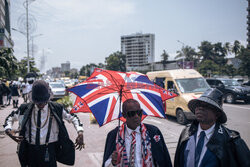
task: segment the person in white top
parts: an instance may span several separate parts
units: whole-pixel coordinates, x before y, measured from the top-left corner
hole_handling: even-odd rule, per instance
[[[56,103],[49,101],[51,93],[48,85],[45,81],[39,80],[34,82],[32,89],[32,102],[26,104],[22,104],[18,109],[19,110],[14,111],[6,118],[4,126],[6,134],[11,138],[18,143],[20,143],[20,147],[18,151],[19,160],[22,166],[39,167],[53,167],[57,166],[56,161],[69,165],[73,165],[75,160],[75,147],[80,150],[84,148],[83,130],[82,124],[77,116],[69,113],[65,110],[61,104]],[[75,146],[69,138],[66,127],[64,126],[63,119],[73,124],[78,134],[76,139]],[[14,121],[19,121],[19,134],[18,136],[14,130],[12,130],[12,126]]]

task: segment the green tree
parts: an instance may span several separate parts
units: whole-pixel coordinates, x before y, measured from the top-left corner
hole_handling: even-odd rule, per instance
[[[121,53],[121,52],[118,51],[113,53],[112,54],[107,57],[106,56],[106,60],[107,66],[106,64],[106,69],[110,70],[119,71],[126,72],[126,56]]]
[[[162,60],[161,63],[162,61],[163,67],[165,69],[169,56],[169,55],[164,49],[163,52],[161,56]]]
[[[205,60],[201,62],[198,68],[198,70],[203,76],[208,77],[208,71],[210,71],[212,75],[214,75],[218,74],[218,70],[220,67],[220,66],[216,64],[211,60]]]
[[[250,80],[250,49],[247,49],[243,47],[241,47],[241,50],[239,52],[237,57],[235,58],[239,58],[242,61],[240,65],[239,71],[241,75],[247,75]]]
[[[4,48],[0,50],[0,68],[1,70],[0,75],[1,77],[5,77],[9,79],[15,79],[16,75],[15,76],[16,72],[16,69],[17,71],[19,67],[18,64],[16,57],[14,56],[11,49],[9,48]]]
[[[28,69],[27,68],[27,57],[24,57],[19,63],[18,61],[19,66],[19,70],[17,71],[17,75],[22,77],[24,78],[27,73]],[[34,72],[37,73],[41,71],[39,69],[35,67],[35,63],[34,58],[30,58],[30,72]]]
[[[237,40],[235,40],[232,48],[232,51],[235,55],[236,56],[240,53],[242,45],[241,47],[241,45],[239,41]]]
[[[186,61],[192,61],[194,62],[194,66],[197,67],[198,62],[199,64],[199,58],[200,60],[199,56],[195,50],[195,49],[189,46],[184,46],[186,47],[182,47],[181,50],[179,50],[176,52],[177,54],[175,58],[175,59],[179,59],[180,58],[185,60]]]

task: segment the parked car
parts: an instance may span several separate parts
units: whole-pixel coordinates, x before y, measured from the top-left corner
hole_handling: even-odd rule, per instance
[[[238,100],[244,100],[246,104],[250,102],[250,88],[248,87],[244,87],[237,81],[233,79],[228,79],[218,78],[214,79],[208,78],[210,79],[206,79],[206,80],[210,86],[214,88],[218,88],[219,90],[223,92],[224,96],[224,101],[228,103],[235,103],[237,99]]]
[[[241,85],[246,86],[250,86],[250,81],[246,82],[245,82]]]
[[[66,90],[65,85],[59,82],[49,82],[49,85],[52,91],[53,95],[51,99],[58,99],[63,98],[66,94]]]

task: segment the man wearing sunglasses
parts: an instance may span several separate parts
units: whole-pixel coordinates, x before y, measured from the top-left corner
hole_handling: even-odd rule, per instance
[[[244,141],[240,137],[239,133],[235,131],[227,129],[223,124],[227,122],[227,117],[222,107],[222,103],[223,93],[216,89],[208,89],[200,98],[191,100],[188,104],[189,109],[195,114],[196,118],[191,125],[187,126],[182,132],[180,136],[175,155],[174,167],[241,167],[243,166],[246,167],[250,167],[250,153],[248,148]]]
[[[163,137],[159,129],[152,125],[141,123],[143,111],[140,106],[139,102],[133,99],[128,99],[123,103],[122,110],[122,114],[126,121],[119,127],[117,127],[113,130],[107,135],[105,148],[103,162],[103,167],[110,167],[114,166],[121,167],[140,167],[144,166],[149,167],[172,167],[170,156]]]
[[[48,84],[42,80],[38,80],[34,82],[32,89],[32,102],[26,104],[22,104],[17,110],[12,112],[6,119],[4,125],[6,134],[16,142],[19,143],[18,155],[21,166],[38,167],[56,167],[57,165],[56,161],[69,165],[73,165],[75,160],[75,147],[80,150],[84,148],[83,133],[83,128],[81,123],[78,117],[74,114],[70,114],[65,110],[61,104],[56,103],[49,100],[51,95],[51,91]],[[63,119],[73,124],[75,128],[78,133],[75,144],[70,140],[67,130],[64,124]],[[12,130],[12,126],[14,121],[19,121],[19,135],[17,135],[15,131]]]

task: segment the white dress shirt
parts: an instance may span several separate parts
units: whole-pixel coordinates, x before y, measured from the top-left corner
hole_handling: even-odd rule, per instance
[[[48,103],[41,111],[41,126],[42,128],[40,130],[40,145],[41,145],[45,144],[46,138],[48,132],[48,128],[50,113],[48,106]],[[39,110],[35,104],[31,116],[31,144],[35,144],[36,137],[36,133],[37,127],[36,129],[38,110]],[[83,128],[80,124],[80,122],[78,118],[73,116],[67,112],[63,109],[62,116],[62,118],[66,120],[70,123],[73,123],[76,130],[78,131],[82,131],[84,129]],[[58,140],[59,128],[59,127],[54,117],[52,119],[51,130],[50,134],[49,143],[55,142]],[[19,128],[23,119],[23,115],[20,115],[19,112],[15,112],[15,113],[12,117],[8,117],[6,121],[7,125],[4,130],[8,129],[12,129],[13,122],[18,120],[19,122]],[[26,129],[25,136],[26,140],[29,140],[29,120],[26,125]]]
[[[213,133],[215,128],[215,123],[213,126],[206,130],[203,130],[201,128],[199,123],[196,139],[196,146],[197,146],[199,138],[200,138],[200,133],[203,131],[205,132],[204,145],[203,145],[201,153],[200,158],[198,165],[199,167],[201,162],[201,161],[203,158],[207,150],[207,146],[206,146]]]
[[[135,167],[142,167],[142,162],[143,164],[142,157],[142,144],[141,146],[142,141],[141,137],[140,126],[138,126],[135,130],[133,130],[127,127],[127,125],[126,124],[125,133],[125,145],[128,161],[130,157],[130,150],[132,139],[132,135],[131,135],[133,131],[137,132],[136,133],[136,140],[135,157]],[[111,159],[112,153],[110,157],[105,163],[105,167],[113,167],[112,162],[112,157]],[[151,167],[154,167],[154,163],[153,166]]]

